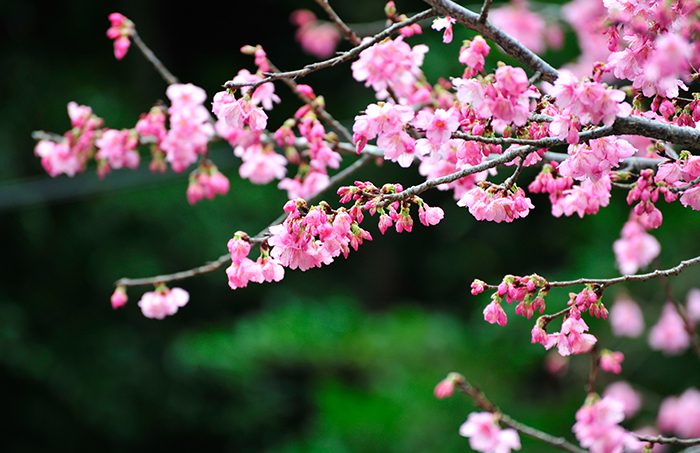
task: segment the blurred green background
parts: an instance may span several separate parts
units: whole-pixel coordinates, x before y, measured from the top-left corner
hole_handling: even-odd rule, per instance
[[[166,85],[134,47],[122,61],[115,61],[106,33],[108,14],[118,10],[134,21],[141,36],[179,79],[203,87],[210,97],[241,68],[253,69],[252,59],[237,52],[243,44],[262,44],[277,67],[293,70],[314,60],[297,48],[288,16],[295,8],[310,8],[323,17],[313,1],[197,2],[183,6],[155,0],[107,2],[2,2],[0,8],[0,233],[2,248],[0,296],[0,378],[3,390],[1,451],[142,451],[205,448],[215,451],[263,452],[445,452],[469,450],[468,441],[456,433],[474,406],[465,396],[437,401],[432,388],[450,371],[461,372],[515,419],[569,438],[575,411],[584,401],[589,356],[571,358],[566,375],[551,376],[542,367],[546,351],[529,343],[532,323],[509,312],[510,321],[506,329],[484,323],[481,313],[489,296],[472,297],[468,288],[474,277],[496,283],[505,274],[539,273],[549,279],[617,276],[611,247],[628,215],[623,192],[615,191],[612,205],[594,217],[553,219],[547,198],[534,195],[535,211],[512,224],[478,223],[446,193],[426,192],[425,201],[444,208],[447,218],[429,230],[416,222],[414,233],[380,235],[373,217],[364,221],[374,240],[330,266],[305,272],[288,271],[283,282],[230,291],[224,270],[182,282],[192,299],[176,316],[159,321],[144,318],[136,304],[144,289],[130,289],[128,305],[115,312],[108,303],[115,279],[173,272],[196,266],[226,253],[226,241],[239,229],[255,234],[280,214],[285,195],[274,187],[253,186],[241,180],[229,146],[213,145],[211,156],[233,183],[229,195],[191,207],[185,200],[187,174],[152,175],[145,169],[116,171],[100,182],[93,169],[72,178],[48,178],[33,152],[32,130],[62,133],[70,127],[65,105],[72,100],[89,106],[113,128],[128,128],[159,99],[165,99]],[[589,323],[603,346],[626,353],[622,376],[646,394],[645,408],[628,427],[652,423],[661,397],[698,384],[698,360],[689,353],[671,359],[649,351],[644,340],[614,340],[606,323],[594,319]],[[694,212],[660,203],[666,221],[655,234],[664,247],[658,265],[664,269],[700,253],[700,225]],[[348,125],[374,94],[351,79],[348,64],[303,79],[326,97],[328,110]],[[432,83],[440,76],[462,75],[456,59],[460,41],[472,35],[459,29],[452,45],[442,45],[441,35],[426,28],[424,35],[410,43],[426,42],[431,48],[423,68]],[[605,300],[627,291],[644,306],[649,326],[662,310],[663,287],[653,282],[610,289]],[[381,26],[383,3],[365,0],[331,2],[346,21]],[[354,179],[411,184],[421,182],[415,166],[404,170],[390,164],[363,169]],[[284,102],[272,111],[270,125],[275,128],[300,105],[281,83],[276,88]],[[688,287],[697,286],[700,269],[691,269],[671,281],[676,297],[683,300]],[[574,35],[568,30],[565,49],[548,56],[558,66],[577,53]],[[565,307],[568,293],[552,291],[547,301],[549,313]],[[396,1],[400,13],[426,9],[420,1]],[[545,447],[523,439],[524,451],[549,451]],[[614,378],[600,375],[599,390]],[[524,184],[535,176],[532,170],[521,177]],[[331,193],[325,199],[337,206],[337,197]]]

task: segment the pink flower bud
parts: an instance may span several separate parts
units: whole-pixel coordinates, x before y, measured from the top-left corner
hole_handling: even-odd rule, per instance
[[[126,304],[128,299],[125,288],[124,286],[118,286],[114,292],[111,297],[111,303],[114,309],[116,309]]]

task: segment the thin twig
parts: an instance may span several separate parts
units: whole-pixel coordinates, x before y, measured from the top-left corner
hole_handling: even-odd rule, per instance
[[[347,142],[352,143],[353,141],[352,134],[320,105],[314,100],[303,93],[298,89],[298,85],[294,80],[287,78],[281,79],[292,91],[299,98],[305,103],[310,106],[314,113],[337,131]],[[268,59],[268,63],[272,71],[277,72],[282,72]]]
[[[214,261],[205,264],[189,270],[168,274],[151,277],[134,279],[128,278],[123,278],[115,282],[115,286],[138,286],[153,285],[181,280],[193,277],[199,275],[212,272],[231,261],[231,253],[226,253]],[[316,198],[326,190],[352,174],[370,161],[374,157],[368,153],[340,172],[330,178],[328,185],[311,196],[310,199]],[[254,237],[250,239],[250,243],[262,243],[269,235],[269,227],[283,222],[289,214],[284,213]]]
[[[330,18],[341,30],[352,44],[352,45],[357,46],[361,43],[361,41],[356,32],[346,24],[337,14],[329,4],[328,0],[315,0],[324,10],[328,14]]]
[[[689,183],[685,185],[677,187],[673,187],[669,188],[670,191],[675,193],[682,192],[700,183],[700,176],[695,179]]]
[[[417,14],[404,21],[395,24],[350,50],[330,59],[308,65],[299,70],[270,74],[263,79],[256,82],[246,83],[238,83],[231,81],[225,82],[224,87],[233,89],[246,86],[250,86],[254,88],[264,83],[285,78],[292,78],[303,77],[318,70],[336,65],[352,59],[359,55],[364,50],[385,39],[404,27],[420,21],[438,15],[434,10],[430,9]]]
[[[493,0],[485,0],[478,18],[478,22],[482,24],[484,24],[486,21],[488,17],[489,11],[492,1]]]
[[[524,167],[525,160],[521,158],[518,163],[516,169],[512,175],[503,182],[502,186],[503,190],[509,190],[516,182],[521,172]]]
[[[635,275],[624,275],[620,277],[608,279],[592,279],[582,278],[570,281],[552,282],[548,282],[547,287],[566,287],[570,286],[592,284],[599,285],[602,290],[612,285],[629,281],[646,281],[655,278],[661,277],[676,276],[681,273],[684,269],[693,265],[700,263],[700,256],[691,259],[682,261],[676,266],[672,268],[664,270],[656,270],[650,273]]]
[[[634,435],[641,441],[653,443],[664,444],[680,445],[687,446],[700,445],[700,438],[690,438],[686,439],[674,437],[652,436],[645,436],[630,432]]]
[[[134,42],[143,54],[154,66],[166,82],[170,85],[179,83],[179,80],[172,74],[146,45],[141,39],[136,30],[134,28],[131,35]]]
[[[527,436],[570,453],[588,453],[587,451],[567,441],[565,438],[557,437],[519,422],[507,415],[502,413],[493,403],[489,401],[482,391],[478,390],[465,381],[459,381],[455,383],[459,390],[474,399],[479,407],[496,415],[501,423],[505,426],[513,429]]]

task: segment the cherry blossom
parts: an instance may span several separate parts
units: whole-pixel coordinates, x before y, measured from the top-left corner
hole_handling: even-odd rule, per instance
[[[109,15],[109,19],[111,22],[111,27],[107,30],[107,35],[109,38],[114,40],[114,52],[116,59],[120,60],[125,56],[130,46],[130,37],[134,31],[134,23],[119,13],[113,13]]]
[[[590,398],[576,413],[576,422],[572,429],[583,448],[588,448],[591,453],[622,453],[626,444],[635,438],[621,427],[618,424],[624,420],[624,403],[609,396],[605,396],[601,399]]]
[[[685,438],[695,438],[700,437],[700,391],[693,387],[691,387],[678,397],[668,397],[662,401],[657,418],[657,425],[663,432],[672,433]]]
[[[641,336],[644,330],[645,326],[643,314],[638,304],[629,298],[624,297],[616,300],[610,310],[609,319],[613,335],[618,336],[624,336],[632,338],[637,338]]]
[[[486,453],[508,453],[512,450],[520,450],[521,446],[519,435],[514,429],[503,429],[495,422],[494,415],[489,412],[471,412],[466,422],[462,424],[459,430],[460,435],[464,437],[468,437],[470,446],[473,450]]]
[[[660,350],[669,355],[676,355],[681,353],[687,349],[690,345],[690,336],[687,331],[685,323],[679,314],[676,308],[671,302],[667,302],[664,306],[660,317],[657,322],[651,329],[649,333],[648,340],[649,346],[654,350]]]
[[[602,395],[604,397],[608,397],[622,402],[625,419],[629,419],[639,412],[642,406],[642,395],[637,391],[626,381],[618,381],[610,384],[606,387]]]
[[[613,249],[616,257],[617,265],[622,274],[634,274],[641,268],[646,267],[655,258],[660,254],[661,247],[657,239],[647,233],[642,225],[634,219],[630,219],[625,224],[622,230],[621,239],[616,240],[613,245]]]
[[[153,292],[145,292],[138,304],[146,318],[152,318],[162,320],[167,316],[174,315],[179,309],[187,304],[189,300],[189,293],[183,289],[179,288],[174,288],[170,289],[162,287]]]

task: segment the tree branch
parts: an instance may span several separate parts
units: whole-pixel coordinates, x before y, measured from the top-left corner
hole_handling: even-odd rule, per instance
[[[152,63],[155,68],[167,83],[170,85],[179,83],[179,80],[172,74],[146,45],[141,39],[134,27],[131,35],[135,44],[146,58]]]
[[[434,16],[438,14],[434,10],[429,9],[414,16],[406,20],[393,25],[356,47],[333,58],[305,66],[303,69],[267,75],[264,79],[253,83],[236,83],[230,80],[223,85],[226,88],[234,89],[246,86],[250,86],[254,88],[264,83],[285,78],[292,78],[303,77],[311,73],[324,68],[334,66],[357,57],[361,52],[375,44],[389,37],[401,28]]]
[[[357,46],[360,45],[361,41],[356,32],[347,25],[345,23],[337,14],[329,4],[328,0],[315,0],[324,10],[328,14],[330,18],[341,30],[346,36],[353,46]]]
[[[492,41],[499,45],[506,53],[522,63],[534,73],[541,72],[541,76],[543,80],[553,83],[558,77],[558,72],[549,64],[524,46],[517,40],[494,25],[489,21],[480,22],[481,16],[449,0],[423,0],[433,7],[438,14],[451,17],[469,29],[480,33],[483,37]]]
[[[644,436],[631,432],[635,436],[641,441],[653,443],[664,444],[680,445],[687,446],[700,445],[700,438],[692,438],[686,439],[674,437],[652,436]]]
[[[473,398],[479,407],[496,415],[504,426],[511,428],[527,436],[570,453],[588,453],[587,451],[569,442],[564,437],[556,437],[549,434],[526,425],[501,412],[493,403],[489,401],[482,391],[472,386],[464,380],[456,381],[456,387],[462,392]]]

